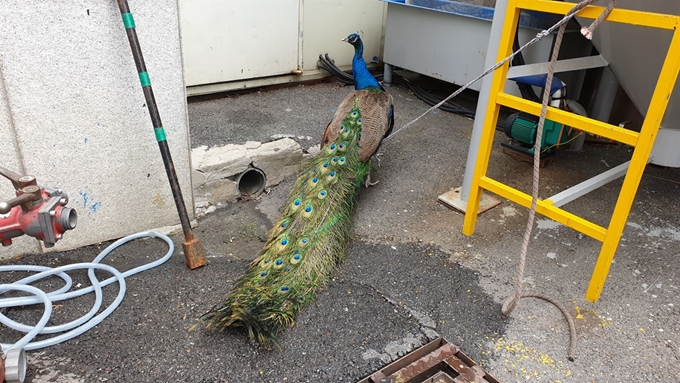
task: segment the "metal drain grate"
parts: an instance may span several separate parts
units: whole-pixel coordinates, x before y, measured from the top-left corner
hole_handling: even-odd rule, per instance
[[[369,376],[359,381],[358,383],[492,383],[501,383],[477,365],[455,345],[440,337],[408,354]]]

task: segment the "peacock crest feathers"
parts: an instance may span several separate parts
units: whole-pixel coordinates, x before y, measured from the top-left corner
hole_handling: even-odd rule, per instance
[[[316,290],[327,283],[336,265],[342,258],[350,236],[352,220],[351,216],[354,199],[369,170],[368,162],[360,160],[360,139],[362,128],[362,104],[360,96],[347,100],[352,106],[341,122],[329,127],[337,138],[324,146],[316,156],[306,161],[291,191],[282,215],[269,232],[267,240],[260,254],[249,266],[245,275],[239,279],[232,290],[221,304],[214,307],[200,318],[200,322],[210,329],[223,330],[229,327],[246,327],[250,337],[264,343],[276,340],[276,336],[284,329],[294,325],[296,313],[312,300]]]

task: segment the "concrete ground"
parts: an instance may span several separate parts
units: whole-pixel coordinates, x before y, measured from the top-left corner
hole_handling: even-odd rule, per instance
[[[501,302],[512,292],[528,210],[507,201],[480,216],[474,236],[461,234],[463,215],[438,204],[436,197],[461,184],[473,122],[468,119],[443,112],[433,112],[385,143],[376,158],[372,179],[381,182],[360,192],[354,217],[355,236],[333,280],[300,315],[295,326],[282,337],[283,349],[268,350],[250,343],[243,332],[210,333],[202,330],[188,331],[195,319],[219,301],[255,257],[291,186],[288,179],[258,199],[224,205],[199,220],[195,233],[203,245],[210,264],[194,271],[187,270],[181,250],[182,235],[172,236],[178,249],[172,259],[163,265],[127,279],[128,292],[121,306],[97,327],[67,343],[28,353],[28,382],[322,382],[357,381],[439,334],[457,345],[501,382],[569,382],[680,381],[680,304],[678,271],[680,267],[680,170],[650,166],[646,170],[601,299],[594,304],[583,299],[600,247],[598,242],[539,216],[530,247],[523,288],[548,295],[565,304],[576,323],[578,338],[576,361],[567,362],[568,327],[558,310],[545,302],[524,298],[508,318],[500,313]],[[273,140],[276,135],[293,135],[305,149],[317,144],[333,110],[350,90],[333,82],[195,101],[189,104],[193,147]],[[581,152],[560,152],[554,163],[541,171],[541,197],[546,197],[628,160],[631,151],[623,146],[587,144]],[[606,226],[621,184],[619,180],[565,206],[569,211]],[[497,134],[489,175],[528,192],[531,184],[531,165],[511,158],[498,150],[504,136]],[[118,250],[105,261],[123,271],[161,256],[166,249],[159,240],[138,240]],[[106,244],[63,253],[26,256],[11,263],[57,265],[91,260]],[[426,110],[427,106],[401,87],[393,87],[397,130]],[[88,310],[93,298],[85,297],[56,305],[53,322],[61,323]],[[40,318],[38,309],[10,309],[7,314],[33,324]],[[22,335],[2,328],[0,338],[12,342]],[[108,302],[117,292],[114,284],[105,290]],[[3,283],[17,278],[15,273],[1,276]],[[88,283],[84,275],[75,273],[76,282]]]

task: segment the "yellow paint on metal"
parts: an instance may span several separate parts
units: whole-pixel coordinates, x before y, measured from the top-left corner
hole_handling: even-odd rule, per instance
[[[623,9],[619,8],[614,8],[606,20],[612,22],[663,29],[674,30],[680,23],[680,17],[673,15]],[[553,1],[537,0],[517,0],[516,6],[522,9],[540,11],[564,15],[574,7],[575,3]],[[596,19],[604,11],[605,7],[592,5],[586,7],[577,14],[580,17],[591,19]]]
[[[599,241],[603,241],[608,230],[604,228],[557,207],[553,206],[551,201],[541,200],[537,200],[536,212],[566,226],[574,229]],[[480,187],[525,207],[530,208],[532,199],[531,195],[522,192],[509,186],[485,176],[480,179]]]
[[[633,153],[629,167],[625,176],[619,197],[613,212],[606,236],[591,279],[586,295],[586,299],[593,302],[599,299],[623,231],[636,193],[656,137],[680,70],[680,35],[676,29],[654,91],[647,114],[641,129],[638,143]]]
[[[491,152],[495,130],[500,110],[500,106],[490,97],[485,114],[487,117],[484,123],[470,189],[465,217],[462,232],[466,235],[473,235],[482,194],[482,190],[479,185],[479,181],[486,173]],[[517,26],[519,18],[520,10],[515,6],[516,0],[509,0],[501,36],[515,36]],[[500,93],[504,88],[509,66],[509,62],[506,63],[493,72],[492,82],[490,88],[491,95]],[[499,49],[496,62],[499,62],[512,53],[512,45],[513,39],[505,38],[499,42]]]
[[[607,21],[665,29],[675,30],[671,44],[640,133],[634,132],[554,108],[548,108],[546,118],[635,147],[617,202],[608,227],[604,228],[555,206],[551,200],[537,200],[537,213],[541,214],[602,242],[602,247],[585,298],[592,302],[599,299],[616,250],[661,122],[680,70],[680,37],[677,30],[680,23],[679,16],[652,13],[615,8],[608,17]],[[462,232],[467,235],[473,235],[483,188],[526,207],[531,207],[531,196],[486,176],[496,126],[501,105],[536,115],[540,115],[540,104],[503,93],[510,63],[506,63],[493,73],[490,94],[495,96],[490,97],[486,109],[486,118],[480,140]],[[503,26],[497,61],[501,61],[511,53],[513,39],[515,35],[520,9],[534,10],[560,14],[566,14],[575,4],[543,0],[509,0],[506,16]],[[594,19],[598,17],[605,8],[594,6],[587,6],[577,16]]]
[[[571,127],[589,132],[596,135],[617,141],[631,146],[635,146],[638,139],[639,133],[603,122],[552,107],[548,107],[546,115],[546,119],[558,122]],[[538,116],[540,115],[541,108],[541,104],[504,93],[497,94],[497,102],[502,105],[513,109],[520,110]]]

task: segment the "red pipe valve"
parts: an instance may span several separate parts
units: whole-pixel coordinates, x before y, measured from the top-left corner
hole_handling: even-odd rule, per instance
[[[43,241],[46,247],[52,247],[62,237],[64,232],[75,228],[77,224],[77,214],[74,209],[66,206],[68,202],[68,196],[63,190],[46,187],[42,188],[38,186],[36,178],[32,176],[21,176],[0,166],[0,174],[12,182],[16,191],[16,197],[8,201],[0,201],[0,243],[4,246],[10,246],[13,238],[26,234]]]

